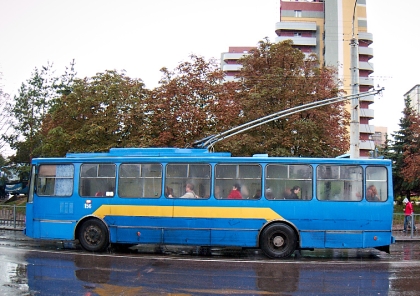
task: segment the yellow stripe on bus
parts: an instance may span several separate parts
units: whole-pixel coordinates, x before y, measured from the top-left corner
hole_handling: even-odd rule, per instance
[[[174,206],[176,207],[168,206],[144,206],[122,205],[102,205],[92,214],[102,218],[106,216],[135,216],[158,217],[201,218],[232,218],[255,219],[264,219],[268,221],[275,219],[284,219],[270,208],[254,208],[232,207],[196,207]]]

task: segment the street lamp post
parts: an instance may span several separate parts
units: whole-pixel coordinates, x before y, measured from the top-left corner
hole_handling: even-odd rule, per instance
[[[351,101],[351,110],[350,133],[350,158],[359,158],[360,154],[359,147],[360,135],[360,126],[359,103],[359,97],[355,96]],[[352,94],[354,95],[359,93],[359,71],[358,66],[359,62],[358,45],[358,41],[355,35],[354,31],[355,13],[357,2],[357,0],[355,0],[353,16],[352,33],[352,38],[350,43],[351,55],[351,78]]]

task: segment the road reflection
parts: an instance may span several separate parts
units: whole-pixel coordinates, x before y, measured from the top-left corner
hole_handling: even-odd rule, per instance
[[[85,296],[104,295],[314,295],[391,295],[396,294],[417,295],[420,290],[420,283],[417,277],[420,271],[420,245],[415,243],[403,243],[394,245],[391,255],[374,250],[317,250],[313,252],[304,251],[287,260],[269,260],[256,251],[216,250],[213,255],[202,256],[194,249],[186,249],[165,247],[159,252],[151,248],[150,252],[132,253],[93,254],[73,249],[60,248],[53,250],[52,244],[49,248],[29,249],[25,242],[24,248],[18,244],[12,246],[0,245],[0,295],[81,295]]]
[[[388,264],[366,268],[359,264],[333,263],[328,264],[301,259],[285,261],[261,260],[252,261],[221,258],[196,258],[189,256],[185,258],[163,256],[159,257],[129,255],[125,256],[108,255],[45,253],[41,254],[28,253],[26,257],[28,284],[31,291],[46,295],[137,295],[141,294],[158,295],[276,295],[283,293],[289,295],[306,293],[311,294],[315,291],[332,295],[345,294],[350,295],[359,294],[363,291],[373,294],[388,294],[389,280]]]

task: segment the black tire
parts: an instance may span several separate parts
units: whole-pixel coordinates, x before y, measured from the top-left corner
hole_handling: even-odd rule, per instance
[[[100,221],[95,219],[91,219],[86,221],[81,225],[78,236],[79,241],[81,245],[85,250],[93,252],[99,252],[103,251],[108,247],[109,243],[109,239],[108,230],[104,223]]]
[[[272,258],[284,258],[288,257],[292,255],[296,248],[297,242],[297,238],[295,233],[293,229],[289,226],[285,224],[273,224],[265,228],[262,233],[260,237],[260,247],[263,252],[267,257]]]

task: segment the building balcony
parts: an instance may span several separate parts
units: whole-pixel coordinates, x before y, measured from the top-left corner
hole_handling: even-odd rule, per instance
[[[367,43],[365,44],[369,45],[373,43],[373,37],[372,33],[363,32],[359,32],[358,35],[359,44],[361,42]]]
[[[359,143],[359,149],[366,150],[373,150],[375,149],[375,145],[374,141],[368,140],[361,140]]]
[[[222,58],[223,61],[232,60],[239,60],[249,54],[247,53],[233,53],[225,52],[227,53],[223,53],[221,58]]]
[[[275,40],[276,43],[282,42],[288,40],[292,40],[293,44],[299,46],[316,46],[317,42],[315,37],[300,37],[282,36],[278,36]]]
[[[375,126],[373,125],[364,124],[360,124],[359,127],[359,132],[361,133],[370,134],[374,134],[375,132]]]
[[[374,117],[374,111],[373,109],[361,108],[360,109],[359,116],[362,117],[373,119]]]
[[[236,82],[240,81],[240,79],[235,77],[236,76],[225,76],[224,80],[227,82]]]
[[[224,72],[233,71],[240,71],[243,66],[239,64],[224,64],[222,67],[222,71]]]
[[[359,62],[359,69],[362,70],[366,70],[372,72],[374,72],[374,67],[373,63],[367,62]]]
[[[285,21],[283,22],[277,22],[275,25],[275,32],[279,31],[316,31],[317,27],[315,22],[291,22]]]
[[[304,55],[306,60],[310,58],[308,57],[310,57],[312,53],[313,53],[315,52],[311,52],[307,53],[309,52],[304,52]]]
[[[371,77],[359,77],[359,85],[369,86],[374,87],[374,79]]]
[[[371,102],[369,103],[374,103],[374,95],[370,95],[368,96],[360,97],[360,101]]]
[[[374,56],[373,52],[373,48],[367,47],[359,47],[358,49],[359,55],[363,55],[368,56],[371,58]]]

